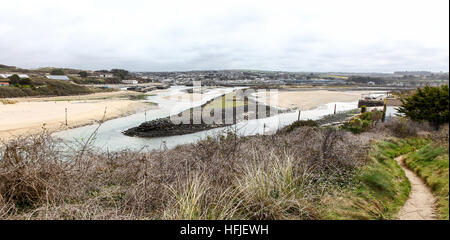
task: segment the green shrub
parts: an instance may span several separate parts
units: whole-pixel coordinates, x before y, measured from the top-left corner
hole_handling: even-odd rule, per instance
[[[84,78],[88,77],[88,72],[84,71],[81,71],[78,73],[80,77]]]
[[[367,108],[364,104],[361,108],[361,113],[365,113],[366,112],[366,108]]]
[[[9,77],[10,83],[10,85],[15,85],[19,84],[20,80],[20,78],[17,74],[13,74],[13,75]]]
[[[53,75],[64,75],[65,74],[63,70],[61,69],[56,69],[52,70],[50,74]]]
[[[77,95],[93,93],[93,92],[89,87],[82,86],[68,82],[58,80],[44,79],[34,79],[30,85],[22,85],[18,84],[19,87],[14,86],[0,87],[0,98],[24,97],[29,96],[58,96]],[[40,87],[34,87],[38,85]]]
[[[381,120],[381,117],[382,113],[376,109],[375,109],[370,112],[365,112],[359,115],[354,117],[348,122],[344,123],[341,127],[343,129],[351,131],[353,133],[360,133],[368,130],[374,126],[377,122]]]
[[[26,79],[20,79],[19,82],[20,85],[26,85],[30,86],[34,84],[33,83],[29,78],[24,78]]]
[[[435,128],[437,128],[444,123],[449,123],[449,89],[448,85],[444,85],[440,87],[431,87],[427,86],[422,89],[418,88],[416,93],[408,97],[402,99],[402,105],[397,112],[404,113],[408,117],[415,121],[420,121],[418,122],[426,121],[430,122]]]
[[[299,120],[294,122],[288,126],[284,128],[284,131],[288,133],[293,131],[295,129],[301,127],[317,127],[319,126],[316,121],[312,120]]]

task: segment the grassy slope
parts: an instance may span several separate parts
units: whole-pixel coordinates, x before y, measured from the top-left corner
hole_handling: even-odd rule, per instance
[[[449,219],[449,158],[448,149],[434,145],[433,143],[429,143],[413,153],[409,154],[405,160],[406,166],[416,172],[426,183],[431,189],[438,200],[437,204],[438,206],[438,215],[440,219]]]
[[[34,88],[29,86],[21,87],[22,88],[10,86],[6,87],[0,87],[0,98],[12,98],[16,97],[37,96],[59,96],[76,95],[87,94],[97,92],[90,88],[67,82],[57,80],[45,79],[33,79],[33,83],[37,86]]]
[[[426,142],[421,139],[411,139],[407,140],[398,140],[390,142],[385,141],[375,144],[370,155],[370,163],[362,168],[357,176],[358,183],[352,188],[343,189],[344,195],[339,197],[331,196],[331,201],[332,207],[325,206],[330,209],[327,218],[332,219],[394,219],[398,211],[408,198],[411,189],[410,184],[404,172],[394,159],[395,157],[412,152],[419,146],[423,146]]]

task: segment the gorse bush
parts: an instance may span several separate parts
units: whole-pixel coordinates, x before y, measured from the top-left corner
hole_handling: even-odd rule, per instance
[[[295,129],[301,127],[317,127],[319,126],[317,122],[313,120],[300,120],[296,121],[291,124],[283,129],[283,131],[288,132],[288,133],[293,131]]]
[[[354,117],[344,124],[341,128],[347,130],[348,130],[354,133],[360,133],[368,130],[374,126],[375,125],[381,120],[382,116],[382,112],[376,109],[375,109],[370,112],[365,112],[358,115]]]
[[[365,113],[367,108],[364,104],[362,107],[361,105],[361,113]]]

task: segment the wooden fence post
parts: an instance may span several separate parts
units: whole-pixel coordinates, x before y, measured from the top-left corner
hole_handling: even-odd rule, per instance
[[[387,99],[385,98],[383,107],[382,118],[382,122],[385,122],[387,107]]]

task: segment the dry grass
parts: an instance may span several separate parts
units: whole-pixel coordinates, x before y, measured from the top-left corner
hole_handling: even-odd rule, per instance
[[[15,100],[5,99],[0,99],[0,102],[5,105],[8,104],[15,104],[19,102]]]
[[[427,123],[421,123],[415,122],[407,118],[399,117],[390,120],[383,124],[379,124],[375,127],[374,131],[383,131],[381,132],[388,131],[392,135],[396,137],[402,138],[415,137],[419,135],[424,132],[429,132],[433,131],[432,127]]]
[[[317,219],[321,218],[320,206],[325,191],[350,184],[355,169],[364,164],[367,154],[368,145],[361,142],[357,136],[338,130],[303,127],[286,134],[240,138],[231,133],[226,136],[217,136],[194,144],[180,146],[175,149],[148,153],[128,151],[114,152],[101,152],[90,147],[88,141],[70,149],[61,147],[61,142],[45,133],[20,138],[3,144],[0,149],[0,219]]]
[[[437,145],[448,149],[449,147],[449,124],[445,124],[437,131],[432,132],[430,135],[431,140]]]
[[[401,192],[397,182],[389,179],[401,178],[392,161],[384,161],[383,154],[377,162],[368,156],[373,138],[382,139],[393,133],[389,123],[377,125],[375,131],[356,135],[331,128],[303,127],[269,136],[238,137],[230,131],[227,135],[211,137],[194,144],[179,146],[171,150],[148,152],[130,151],[106,152],[93,148],[90,143],[95,135],[78,145],[65,146],[60,140],[53,138],[46,132],[19,138],[0,144],[0,219],[264,219],[385,218],[392,215],[395,208],[385,208],[393,204],[397,206],[401,202],[395,197]],[[393,186],[391,192],[379,187],[380,177]],[[445,139],[446,132],[430,134],[434,139]],[[391,144],[385,143],[391,147],[382,150],[392,158]]]

